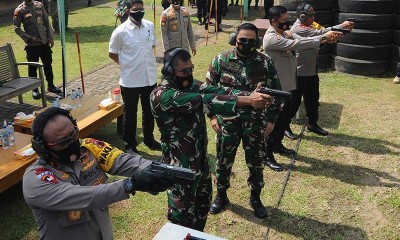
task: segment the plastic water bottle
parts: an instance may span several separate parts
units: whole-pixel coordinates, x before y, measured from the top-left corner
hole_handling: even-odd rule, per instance
[[[59,97],[55,97],[52,102],[52,107],[56,107],[59,108],[60,106],[60,101]]]
[[[4,122],[4,126],[3,124],[1,139],[2,137],[2,143],[3,149],[8,149],[10,147],[9,140],[9,134],[7,126],[7,122],[5,120]]]
[[[77,97],[75,89],[72,89],[70,97],[72,101],[72,108],[76,108],[77,107],[76,103],[76,99]]]
[[[10,124],[9,122],[8,126],[9,138],[8,136],[9,140],[9,145],[11,146],[15,144],[15,141],[14,128],[11,122]]]
[[[76,94],[77,102],[78,106],[82,106],[82,102],[83,94],[82,89],[79,87],[77,90]]]

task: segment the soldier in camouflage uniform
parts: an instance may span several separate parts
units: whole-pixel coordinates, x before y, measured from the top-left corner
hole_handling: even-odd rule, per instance
[[[127,6],[126,4],[127,0],[118,0],[116,8],[115,15],[118,19],[119,18],[121,23],[125,22],[128,18],[129,15],[127,13]]]
[[[261,191],[264,186],[263,173],[264,166],[263,161],[266,155],[265,146],[264,135],[268,135],[272,130],[277,119],[281,105],[280,99],[276,99],[276,103],[266,110],[255,110],[243,109],[238,116],[231,117],[223,115],[211,116],[211,124],[213,128],[217,133],[217,167],[216,171],[217,195],[210,209],[210,213],[215,214],[219,213],[229,202],[226,191],[230,186],[230,177],[237,149],[242,139],[245,153],[246,162],[250,173],[247,181],[251,189],[250,204],[257,218],[264,218],[268,215],[260,199],[260,195]],[[256,50],[257,45],[260,45],[260,39],[258,39],[258,29],[252,23],[244,23],[237,28],[236,37],[231,39],[230,44],[235,44],[235,48],[217,55],[210,64],[206,79],[208,83],[217,86],[219,85],[242,90],[253,91],[259,82],[265,86],[274,89],[281,89],[281,85],[272,61],[269,57],[261,53]]]
[[[162,72],[164,78],[160,85],[153,90],[150,98],[152,110],[161,133],[162,161],[169,164],[196,170],[196,179],[192,183],[184,184],[176,184],[168,190],[168,219],[173,223],[198,230],[203,232],[206,222],[211,200],[212,190],[210,168],[207,158],[207,137],[204,113],[213,114],[221,114],[227,116],[233,116],[237,114],[237,107],[244,106],[251,106],[257,108],[265,108],[270,105],[269,96],[264,94],[244,92],[230,88],[220,88],[192,79],[193,66],[188,52],[180,48],[168,50],[164,58],[164,65]],[[232,95],[218,95],[220,94],[234,94]]]
[[[59,25],[59,20],[57,4],[57,0],[49,0],[49,13],[52,19],[52,25],[55,33],[59,33],[60,32]],[[68,22],[69,4],[69,0],[64,0],[65,21],[65,29],[68,29]]]

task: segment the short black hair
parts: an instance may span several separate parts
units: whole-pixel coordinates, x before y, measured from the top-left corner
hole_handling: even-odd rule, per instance
[[[296,13],[297,17],[299,17],[302,11],[308,11],[308,9],[312,8],[312,5],[306,2],[302,2],[304,3],[300,3],[297,7],[296,9]],[[307,9],[303,9],[307,6],[305,5],[308,5],[308,8]]]
[[[259,33],[259,32],[257,27],[254,24],[250,23],[243,23],[238,26],[236,31],[236,35],[238,35],[240,31],[245,29],[246,30],[251,30],[255,31],[257,37]]]
[[[143,1],[141,0],[127,0],[126,3],[127,10],[128,9],[130,9],[133,5],[134,4],[140,4],[144,5]]]
[[[287,10],[284,6],[278,5],[276,6],[272,6],[269,10],[268,14],[269,18],[269,19],[270,24],[273,18],[275,21],[279,21],[278,20],[282,15],[283,14],[287,12]]]
[[[175,67],[178,63],[178,61],[179,59],[184,62],[185,62],[191,59],[191,57],[190,53],[183,49],[179,50],[173,57],[173,59],[169,59],[171,58],[170,54],[173,50],[177,49],[177,47],[169,49],[166,53],[165,51],[165,53],[163,61],[164,65],[165,65],[168,60],[172,63],[170,63],[172,67],[172,68],[176,68]]]

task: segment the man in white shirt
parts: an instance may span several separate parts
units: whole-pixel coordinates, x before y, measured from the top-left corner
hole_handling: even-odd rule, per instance
[[[136,137],[137,111],[138,101],[140,96],[142,108],[142,125],[145,145],[154,150],[161,150],[160,143],[154,140],[153,132],[154,128],[154,118],[151,112],[150,103],[150,94],[156,86],[157,74],[157,68],[155,56],[153,50],[157,42],[153,23],[147,20],[143,19],[144,13],[143,0],[127,0],[127,8],[128,20],[116,28],[112,34],[109,45],[109,57],[120,66],[121,73],[119,83],[124,103],[123,128],[123,137],[125,144],[126,152],[138,152],[136,148],[137,144]]]

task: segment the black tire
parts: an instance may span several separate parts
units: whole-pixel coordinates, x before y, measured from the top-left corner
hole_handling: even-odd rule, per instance
[[[370,61],[363,60],[351,59],[338,56],[334,56],[334,64],[335,70],[340,72],[358,75],[367,76],[379,76],[387,72],[390,64],[390,60],[368,60]]]
[[[331,44],[322,44],[321,46],[320,44],[319,55],[330,54],[332,53],[333,49],[333,45]]]
[[[383,60],[390,59],[392,54],[393,49],[392,44],[380,45],[359,45],[343,43],[337,43],[336,45],[336,49],[335,54],[338,56],[352,59],[367,60]]]
[[[400,46],[398,45],[393,45],[392,55],[392,59],[398,61],[400,61]]]
[[[400,45],[400,30],[394,30],[394,44],[399,45]]]
[[[338,0],[338,2],[339,12],[354,13],[365,13],[378,14],[391,13],[395,13],[397,9],[395,7],[395,1],[391,0]]]
[[[395,74],[396,76],[397,72],[397,66],[399,62],[399,61],[394,60],[392,59],[390,63],[390,68],[389,70],[390,72]]]
[[[328,70],[333,68],[332,63],[332,54],[323,54],[318,56],[318,61],[317,68],[319,69]]]
[[[275,5],[281,5],[287,8],[287,10],[291,11],[295,11],[300,3],[306,2],[310,4],[314,9],[315,11],[324,10],[332,10],[334,0],[278,0],[276,4],[275,2]]]
[[[339,41],[342,43],[356,44],[365,45],[370,45],[389,44],[393,42],[394,32],[392,29],[353,29],[352,32],[341,37],[340,37]]]
[[[345,21],[349,18],[354,18],[355,26],[355,28],[360,29],[393,29],[394,25],[394,21],[395,15],[393,14],[366,14],[346,13],[338,13],[337,18],[338,20],[334,22],[336,22],[341,23]]]
[[[317,11],[315,14],[315,21],[319,23],[321,25],[331,25],[333,22],[334,18],[334,14],[332,10],[320,10],[322,11]],[[292,24],[293,23],[295,22],[297,18],[296,11],[288,11],[289,16],[289,20]]]

